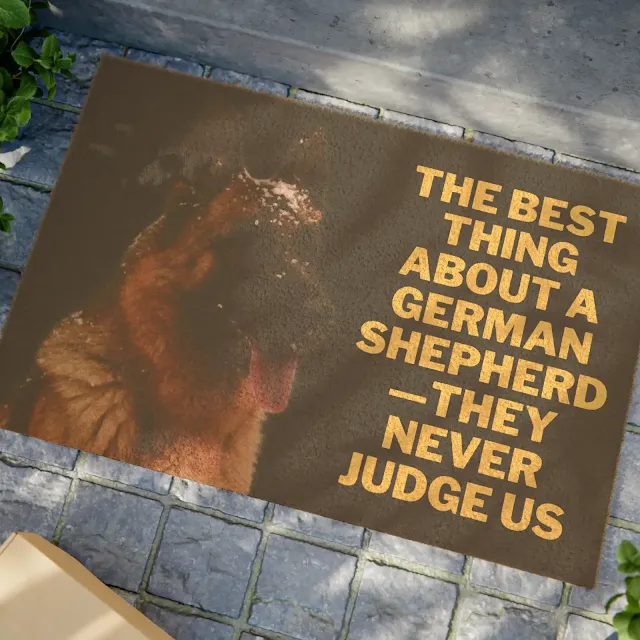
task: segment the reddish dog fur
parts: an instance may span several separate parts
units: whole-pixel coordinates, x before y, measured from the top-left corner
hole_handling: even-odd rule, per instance
[[[30,418],[29,435],[242,493],[249,493],[262,437],[262,425],[266,415],[286,408],[295,373],[294,358],[268,362],[248,330],[238,329],[242,366],[238,376],[223,370],[217,378],[184,351],[180,323],[180,304],[214,274],[228,268],[211,241],[231,236],[239,226],[255,235],[270,224],[282,237],[320,221],[321,215],[308,204],[308,195],[290,184],[253,180],[245,173],[234,180],[230,187],[194,213],[169,244],[162,240],[168,222],[165,215],[139,235],[126,253],[116,301],[76,313],[62,321],[42,344],[37,356],[44,386]],[[288,261],[305,280],[304,267],[285,250]],[[235,324],[232,308],[228,322]]]

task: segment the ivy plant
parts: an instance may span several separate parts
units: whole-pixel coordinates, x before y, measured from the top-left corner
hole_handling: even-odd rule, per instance
[[[37,19],[37,10],[49,10],[53,7],[48,0],[36,2],[29,0],[0,0],[0,152],[4,143],[14,140],[18,134],[20,128],[25,126],[31,118],[31,100],[35,98],[45,98],[43,87],[46,91],[46,100],[52,100],[56,93],[56,73],[72,78],[70,70],[75,60],[75,54],[63,55],[56,36],[44,30],[34,27]],[[0,232],[10,232],[13,215],[4,210],[4,203],[0,197]],[[0,162],[0,170],[6,170],[5,166]]]
[[[628,541],[623,541],[617,551],[618,571],[626,575],[625,581],[626,591],[615,595],[607,601],[606,608],[607,613],[615,601],[626,596],[627,605],[625,609],[613,616],[613,624],[618,634],[619,640],[640,640],[640,553],[634,545]]]

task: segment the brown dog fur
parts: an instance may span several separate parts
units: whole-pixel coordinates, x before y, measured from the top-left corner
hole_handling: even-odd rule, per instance
[[[58,325],[41,346],[36,359],[43,376],[43,387],[27,429],[32,436],[242,493],[249,493],[262,437],[262,424],[267,413],[282,411],[282,398],[271,405],[260,400],[271,391],[262,381],[257,392],[246,369],[251,329],[237,329],[241,365],[237,376],[223,367],[217,375],[198,365],[184,352],[179,326],[180,302],[218,270],[228,269],[212,243],[215,239],[229,237],[240,227],[258,235],[267,225],[285,239],[302,227],[313,226],[322,216],[309,205],[307,194],[290,184],[253,180],[245,173],[235,178],[230,187],[195,212],[169,242],[163,239],[168,223],[166,215],[147,228],[130,246],[123,263],[123,272],[115,302],[73,314]],[[284,253],[303,281],[308,281],[303,263]],[[286,384],[274,379],[275,396],[288,396]],[[224,326],[238,326],[232,308]],[[272,375],[282,377],[276,365]]]

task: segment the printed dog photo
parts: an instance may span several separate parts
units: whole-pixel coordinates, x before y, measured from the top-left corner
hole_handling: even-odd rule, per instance
[[[192,142],[207,132],[198,131],[168,158],[147,167],[140,181],[152,189],[162,188],[166,194],[159,217],[132,239],[115,279],[96,294],[90,304],[62,319],[41,344],[36,355],[37,368],[27,385],[37,387],[37,400],[28,421],[28,435],[242,493],[249,493],[261,443],[263,422],[268,415],[285,412],[295,382],[298,361],[327,312],[322,290],[315,273],[323,215],[300,180],[288,182],[276,176],[255,177],[244,168],[231,174],[225,162],[209,152],[199,155]],[[311,136],[306,145],[321,145],[318,136]]]

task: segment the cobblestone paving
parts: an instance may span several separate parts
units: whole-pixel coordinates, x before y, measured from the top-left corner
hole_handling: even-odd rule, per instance
[[[613,632],[604,613],[604,603],[621,585],[616,571],[615,548],[623,538],[640,545],[640,389],[633,396],[597,588],[593,590],[574,588],[560,582],[308,514],[6,432],[0,430],[0,543],[14,530],[35,531],[66,549],[123,597],[179,640],[348,640],[604,640]],[[230,71],[61,33],[63,48],[78,53],[75,82],[64,81],[55,103],[35,106],[33,120],[2,157],[9,170],[0,177],[0,194],[16,217],[14,234],[0,236],[0,323],[4,320],[100,55],[107,53],[335,108],[346,109],[371,117],[561,164],[608,174],[620,179],[640,182],[640,175],[527,144],[314,93]]]

